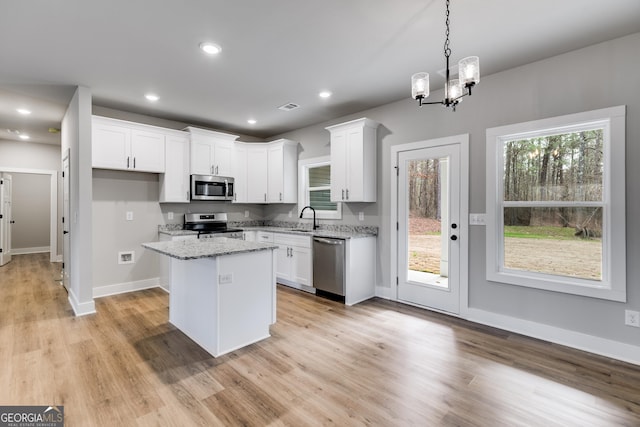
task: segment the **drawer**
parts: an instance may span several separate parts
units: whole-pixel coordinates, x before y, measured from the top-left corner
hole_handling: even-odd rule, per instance
[[[311,236],[300,235],[296,235],[283,233],[273,233],[274,237],[274,243],[281,245],[294,246],[306,248],[311,248]]]
[[[274,241],[274,233],[270,232],[260,231],[258,231],[256,235],[256,241],[266,243],[273,243]]]

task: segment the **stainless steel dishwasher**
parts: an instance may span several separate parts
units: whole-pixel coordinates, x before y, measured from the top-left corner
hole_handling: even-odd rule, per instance
[[[316,290],[345,297],[345,239],[317,237],[313,237],[313,285]]]

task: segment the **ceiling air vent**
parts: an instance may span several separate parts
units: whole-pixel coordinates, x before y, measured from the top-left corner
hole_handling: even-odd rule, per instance
[[[299,108],[299,105],[294,103],[287,103],[283,105],[277,108],[284,111],[290,111],[294,109]]]

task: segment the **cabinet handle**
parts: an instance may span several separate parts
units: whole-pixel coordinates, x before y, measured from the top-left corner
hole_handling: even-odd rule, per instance
[[[135,170],[136,166],[136,159],[134,156],[133,161],[133,167]]]
[[[131,157],[127,156],[127,166],[125,167],[129,168],[130,166],[130,158]]]
[[[265,192],[264,194],[264,200],[266,203],[267,200],[267,196]]]
[[[189,191],[187,191],[186,194],[186,200],[189,201]]]
[[[282,194],[280,191],[279,196],[279,200],[282,201]]]
[[[346,200],[349,200],[349,191],[350,190],[346,189]]]
[[[211,165],[211,173],[213,176],[214,172],[214,167],[215,166]]]
[[[342,200],[344,200],[345,196],[344,195],[345,191],[344,193],[344,189],[342,189]]]

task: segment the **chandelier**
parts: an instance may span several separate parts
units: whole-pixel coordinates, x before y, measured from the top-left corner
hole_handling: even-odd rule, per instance
[[[451,107],[454,112],[457,105],[463,97],[472,94],[472,87],[479,82],[479,58],[475,56],[466,57],[459,61],[458,68],[458,79],[450,79],[450,72],[449,61],[451,53],[449,36],[450,32],[449,8],[450,0],[446,0],[446,37],[444,45],[444,54],[446,61],[446,70],[445,97],[442,101],[426,102],[423,100],[429,96],[429,74],[424,72],[416,73],[411,77],[412,97],[419,101],[419,106],[431,104],[441,104],[447,107]]]

